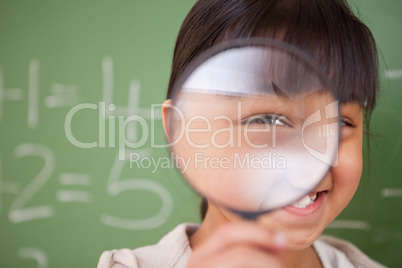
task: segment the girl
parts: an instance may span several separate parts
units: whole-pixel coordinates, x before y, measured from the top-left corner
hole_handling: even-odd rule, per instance
[[[362,170],[363,120],[368,127],[368,120],[376,102],[378,87],[378,67],[376,45],[368,28],[353,14],[344,0],[198,0],[183,22],[176,43],[166,105],[172,96],[172,88],[183,71],[196,57],[209,48],[222,42],[234,39],[246,39],[252,37],[263,37],[275,39],[289,43],[308,53],[326,72],[337,89],[340,104],[341,122],[341,138],[338,151],[338,164],[329,170],[321,182],[310,194],[318,197],[309,208],[284,208],[267,215],[260,216],[257,222],[252,223],[246,222],[235,214],[207,200],[203,201],[202,208],[203,220],[201,225],[182,224],[166,236],[156,245],[133,250],[124,249],[104,252],[97,267],[291,267],[383,267],[366,256],[350,243],[331,237],[322,237],[321,234],[326,227],[346,206],[352,198],[358,186]],[[168,123],[167,106],[163,109],[163,120],[166,131]]]

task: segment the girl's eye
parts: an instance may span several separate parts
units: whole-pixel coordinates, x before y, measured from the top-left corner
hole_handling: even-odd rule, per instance
[[[259,124],[270,125],[285,126],[292,127],[292,123],[284,116],[275,114],[258,114],[260,115],[256,115],[246,118],[248,119],[243,120],[242,123],[247,125],[252,124]]]
[[[340,126],[343,127],[355,127],[356,125],[349,119],[345,117],[341,117],[340,120]]]

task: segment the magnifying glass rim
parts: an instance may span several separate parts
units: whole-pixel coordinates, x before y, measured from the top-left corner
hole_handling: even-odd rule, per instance
[[[298,58],[303,62],[317,74],[324,84],[328,86],[328,90],[337,101],[338,97],[338,93],[333,86],[328,76],[314,59],[304,51],[288,43],[276,39],[260,37],[251,37],[253,38],[241,39],[234,39],[220,43],[208,49],[196,57],[184,70],[174,84],[172,90],[171,97],[173,106],[178,95],[181,91],[181,88],[196,69],[209,59],[220,53],[231,49],[251,47],[267,47],[271,49],[278,49]],[[259,211],[244,211],[231,207],[225,202],[219,201],[214,198],[209,198],[212,202],[246,218],[254,218],[259,215],[268,213],[271,211],[284,207],[283,205],[266,209],[262,209]],[[196,192],[202,196],[207,197],[206,193],[201,193],[199,189],[193,185],[187,177],[179,171],[181,175],[191,187]],[[299,196],[291,202],[287,202],[288,205],[299,200],[303,196]],[[314,189],[323,180],[324,176],[322,177],[312,189]],[[170,146],[170,151],[175,154],[174,150]],[[340,134],[338,132],[338,143],[339,145]],[[336,157],[337,147],[334,154],[334,158]]]
[[[260,37],[250,37],[252,38],[234,39],[219,43],[201,53],[194,60],[189,63],[175,82],[172,88],[172,93],[170,99],[174,100],[181,87],[187,80],[192,73],[204,62],[214,56],[224,51],[236,48],[253,47],[270,47],[274,49],[282,50],[289,53],[293,56],[299,57],[303,62],[307,63],[312,70],[317,73],[319,77],[325,84],[329,86],[329,91],[333,95],[335,100],[338,99],[338,93],[330,81],[328,76],[314,59],[304,51],[288,43],[276,39]]]

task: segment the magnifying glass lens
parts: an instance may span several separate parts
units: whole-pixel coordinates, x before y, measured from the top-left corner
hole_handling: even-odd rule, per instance
[[[336,155],[339,137],[338,122],[338,104],[333,90],[327,78],[309,57],[287,44],[271,40],[253,42],[249,40],[225,45],[207,52],[188,68],[175,86],[171,106],[168,113],[168,133],[170,145],[180,172],[193,188],[209,200],[240,214],[251,214],[259,215],[290,204],[311,193],[324,177],[330,167],[336,164]]]

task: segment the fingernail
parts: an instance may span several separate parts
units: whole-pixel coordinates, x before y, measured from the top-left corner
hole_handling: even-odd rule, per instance
[[[287,240],[285,234],[281,232],[276,232],[274,235],[274,242],[277,246],[282,247],[284,247],[286,244]]]

